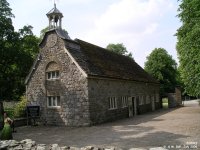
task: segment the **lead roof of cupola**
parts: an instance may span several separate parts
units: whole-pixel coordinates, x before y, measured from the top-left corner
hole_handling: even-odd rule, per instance
[[[45,15],[49,16],[53,14],[58,14],[62,16],[63,17],[62,13],[56,8],[56,4],[54,4],[54,8],[53,8]]]

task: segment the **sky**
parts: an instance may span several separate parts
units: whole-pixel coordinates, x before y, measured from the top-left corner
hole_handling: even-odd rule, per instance
[[[181,24],[178,17],[176,17],[178,13],[177,10],[179,5],[177,0],[55,0],[57,8],[63,13],[62,26],[64,29],[68,31],[70,37],[73,39],[77,38],[88,42],[105,48],[110,43],[116,44],[119,43],[123,43],[127,50],[132,53],[135,61],[143,68],[146,61],[146,57],[156,48],[163,48],[167,50],[169,55],[170,55],[178,62],[176,47],[177,38],[174,36]],[[9,2],[12,12],[15,16],[13,23],[16,31],[25,25],[29,25],[33,26],[33,31],[35,35],[39,36],[41,30],[48,26],[48,20],[46,15],[54,6],[54,0],[6,0]]]

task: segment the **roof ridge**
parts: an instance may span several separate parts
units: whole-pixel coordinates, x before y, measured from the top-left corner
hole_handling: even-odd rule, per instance
[[[113,51],[111,51],[107,49],[94,44],[84,41],[80,39],[76,38],[75,41],[78,41],[83,42],[87,44],[91,44],[89,45],[93,46],[97,48],[101,48],[99,49],[104,50],[107,52],[121,57],[130,59],[134,61],[135,63],[134,59],[131,58],[127,56],[123,55],[120,54]]]

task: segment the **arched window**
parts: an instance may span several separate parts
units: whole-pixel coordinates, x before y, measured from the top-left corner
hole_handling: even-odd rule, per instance
[[[59,79],[60,77],[60,70],[59,65],[55,62],[51,62],[47,65],[46,70],[46,79],[49,80]]]

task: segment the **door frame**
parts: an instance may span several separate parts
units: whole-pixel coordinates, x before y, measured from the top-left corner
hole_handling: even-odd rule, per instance
[[[137,96],[133,96],[132,99],[134,106],[134,116],[138,115],[137,112]]]
[[[132,96],[128,98],[128,103],[129,113],[129,117],[132,117],[137,115],[137,101],[136,96]]]

